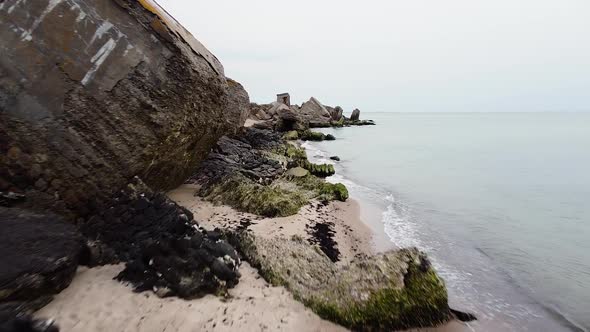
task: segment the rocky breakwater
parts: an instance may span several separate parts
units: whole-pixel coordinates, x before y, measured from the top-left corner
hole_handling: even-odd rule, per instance
[[[269,217],[294,215],[304,205],[315,199],[322,201],[340,200],[344,201],[349,197],[345,185],[328,183],[321,178],[334,174],[333,165],[318,165],[309,162],[303,149],[282,139],[281,133],[253,128],[245,128],[240,134],[222,137],[213,151],[190,180],[201,185],[199,194],[208,200],[216,203],[229,205],[239,210]]]
[[[360,120],[360,112],[357,108],[353,111],[350,118],[345,117],[343,109],[339,106],[333,107],[322,104],[317,98],[312,97],[300,106],[296,105],[288,106],[280,102],[274,102],[270,104],[258,104],[254,103],[250,104],[249,118],[255,121],[254,126],[261,129],[272,129],[282,131],[304,131],[309,128],[336,127],[374,125],[375,123],[371,120]]]
[[[444,283],[437,275],[426,256],[415,248],[390,251],[376,255],[360,254],[347,261],[340,259],[333,224],[319,222],[302,228],[313,234],[313,239],[305,241],[306,233],[296,234],[288,238],[273,233],[253,232],[246,226],[226,230],[228,241],[238,249],[243,259],[258,269],[260,274],[272,285],[285,287],[299,300],[323,318],[355,330],[370,330],[381,331],[438,325],[452,318]],[[303,205],[319,199],[318,209],[332,200],[346,200],[349,194],[343,184],[328,184],[321,178],[333,174],[333,167],[329,175],[316,173],[321,166],[310,166],[303,149],[295,143],[284,138],[298,139],[303,132],[293,131],[285,134],[269,130],[246,128],[240,134],[222,138],[190,182],[201,184],[197,193],[211,202],[230,205],[239,210],[269,217],[281,217],[296,214]],[[303,135],[317,136],[312,131]]]
[[[240,84],[225,77],[223,66],[210,52],[152,0],[78,0],[24,1],[8,0],[0,3],[0,163],[0,233],[14,236],[14,240],[2,242],[0,256],[5,257],[0,263],[0,315],[10,316],[8,331],[23,322],[14,315],[38,306],[40,297],[47,298],[68,285],[79,263],[92,264],[127,262],[127,268],[119,278],[133,282],[138,290],[151,289],[163,296],[172,295],[191,297],[218,291],[237,282],[237,258],[217,234],[202,232],[186,212],[165,199],[159,191],[173,188],[182,183],[204,159],[221,136],[238,130],[243,124],[249,108],[248,94]],[[136,188],[138,181],[147,185],[139,193],[119,192],[130,184]]]

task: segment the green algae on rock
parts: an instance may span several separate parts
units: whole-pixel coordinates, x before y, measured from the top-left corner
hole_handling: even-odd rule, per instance
[[[255,237],[250,234],[240,233],[232,236],[231,240],[249,262],[259,269],[260,274],[269,282],[276,286],[285,286],[293,295],[321,317],[356,330],[386,330],[433,326],[440,324],[450,319],[447,292],[443,281],[439,278],[425,255],[414,248],[391,251],[378,255],[354,260],[346,265],[336,265],[315,246],[311,246],[299,238],[271,238]]]
[[[308,199],[297,191],[291,191],[272,185],[264,185],[258,184],[247,178],[236,174],[218,184],[212,186],[200,194],[214,203],[227,204],[239,210],[270,217],[282,217],[296,214],[302,206],[308,203]]]
[[[324,178],[335,174],[335,170],[333,165],[329,164],[315,164],[305,160],[304,162],[300,163],[300,166],[306,169],[312,174],[316,176]]]
[[[299,139],[299,133],[295,130],[293,130],[288,132],[283,135],[283,139],[288,140],[295,140]]]
[[[295,215],[302,206],[314,199],[325,201],[339,200],[344,201],[349,197],[345,185],[328,183],[323,178],[334,174],[334,166],[327,164],[318,165],[309,162],[304,149],[284,140],[279,133],[255,129],[249,129],[236,138],[223,137],[193,178],[202,184],[199,195],[212,202],[229,205],[238,210],[270,217]]]
[[[323,141],[325,138],[325,134],[322,133],[309,130],[306,130],[300,133],[300,139],[306,141]]]

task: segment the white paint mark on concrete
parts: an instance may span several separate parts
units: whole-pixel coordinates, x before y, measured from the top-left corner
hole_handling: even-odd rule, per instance
[[[80,10],[80,11],[76,19],[77,24],[78,23],[80,22],[86,17],[86,13]]]
[[[76,23],[78,23],[82,21],[87,15],[78,4],[74,3],[72,3],[70,9],[73,11],[78,11],[78,15],[76,19]]]
[[[50,13],[58,4],[62,2],[62,0],[49,0],[49,1],[48,5],[40,15],[35,20],[30,28],[24,32],[21,36],[22,40],[27,41],[33,40],[32,39],[32,33],[39,25],[42,22],[46,15]],[[10,14],[10,10],[9,8],[9,12]]]
[[[86,74],[82,80],[82,84],[85,85],[91,80],[96,72],[102,64],[114,49],[117,44],[111,37],[98,51],[91,59],[91,61],[93,64],[89,71]]]
[[[26,3],[26,0],[17,0],[12,6],[8,8],[7,12],[10,14],[15,10],[17,6],[18,6],[22,3]],[[4,5],[3,3],[2,8]]]
[[[110,30],[113,26],[110,22],[106,21],[105,21],[98,27],[90,42],[89,41],[89,45],[92,45],[94,41],[101,38],[104,34]]]
[[[123,54],[123,56],[127,56],[128,52],[135,47],[132,46],[134,45],[128,44],[127,44],[126,48]]]

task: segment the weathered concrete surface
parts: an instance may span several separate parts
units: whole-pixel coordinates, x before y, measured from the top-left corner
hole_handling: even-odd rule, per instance
[[[0,191],[25,192],[30,205],[82,217],[137,175],[155,189],[169,189],[182,182],[206,155],[219,137],[243,123],[241,105],[248,97],[240,92],[241,86],[228,84],[221,64],[208,50],[151,0],[6,0],[0,3],[0,139]],[[234,98],[229,95],[237,91],[241,94]]]
[[[278,237],[266,238],[251,233],[239,232],[230,235],[230,240],[242,253],[244,257],[271,284],[284,286],[299,300],[323,318],[338,323],[355,331],[389,331],[406,329],[414,327],[436,326],[450,319],[447,292],[444,283],[437,275],[426,256],[415,248],[390,251],[374,256],[357,258],[346,264],[335,265],[317,246],[311,246],[301,238],[295,237],[290,239]]]
[[[298,114],[306,121],[311,124],[324,124],[329,125],[331,118],[330,112],[326,109],[322,103],[318,101],[315,97],[311,97],[310,100],[302,104],[301,108],[299,109]]]
[[[238,131],[244,124],[249,115],[250,107],[249,95],[242,85],[238,82],[227,77],[228,89],[228,97],[229,97],[226,116],[224,118],[232,130],[233,133],[237,133]]]
[[[360,118],[360,110],[358,109],[354,109],[352,113],[351,112],[350,120],[353,121],[358,121]]]

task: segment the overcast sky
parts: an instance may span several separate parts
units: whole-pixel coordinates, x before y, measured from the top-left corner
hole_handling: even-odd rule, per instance
[[[276,0],[230,1],[157,0],[160,4],[221,60],[227,75],[241,82],[249,92],[251,100],[261,103],[273,101],[278,92],[290,92],[293,102],[300,103],[314,96],[327,105],[340,105],[348,112],[355,107],[368,111],[573,111],[590,110],[590,0],[372,0],[357,1],[307,0],[290,1]]]

